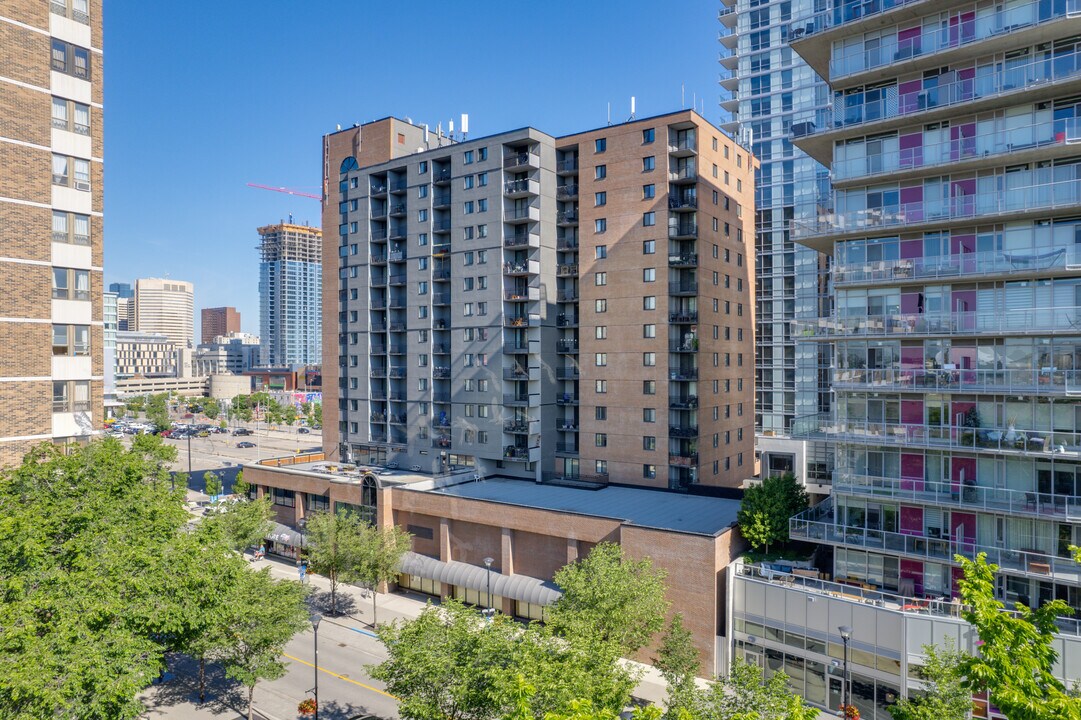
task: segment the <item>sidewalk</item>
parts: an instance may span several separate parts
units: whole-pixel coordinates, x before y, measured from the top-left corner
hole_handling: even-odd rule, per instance
[[[374,629],[372,603],[372,594],[366,589],[351,584],[339,583],[337,590],[339,612],[345,613],[332,621],[368,634]],[[407,591],[393,593],[376,593],[378,623],[383,624],[399,619],[417,618],[429,602],[438,604],[438,599]],[[667,697],[666,683],[658,670],[652,666],[625,659],[628,666],[642,671],[642,677],[633,694],[636,699],[653,704],[663,705]],[[288,561],[269,557],[252,563],[255,568],[270,567],[272,575],[279,578],[298,580],[299,574],[295,564]],[[327,578],[308,572],[304,583],[328,595],[319,600],[329,602],[330,583]],[[247,557],[252,558],[250,552]]]

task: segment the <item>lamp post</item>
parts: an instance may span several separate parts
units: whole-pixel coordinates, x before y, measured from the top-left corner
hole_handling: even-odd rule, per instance
[[[310,615],[310,620],[313,626],[314,638],[314,688],[313,690],[315,702],[315,708],[314,719],[318,720],[319,716],[318,674],[319,673],[318,654],[318,628],[322,617],[320,613],[313,610]]]
[[[850,626],[842,625],[838,629],[842,639],[844,647],[843,656],[843,676],[842,680],[843,684],[842,692],[843,700],[843,717],[848,718],[850,702],[849,695],[849,674],[848,665],[849,643],[852,636],[853,630]]]
[[[490,557],[485,557],[483,561],[487,570],[487,606],[490,611],[492,608],[491,581],[491,567],[494,561],[494,559]]]

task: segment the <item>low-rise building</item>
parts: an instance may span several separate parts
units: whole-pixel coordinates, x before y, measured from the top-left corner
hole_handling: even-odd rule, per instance
[[[177,345],[164,334],[123,331],[117,331],[115,352],[116,360],[116,375],[119,380],[138,376],[147,377],[167,377],[176,375],[177,367]]]

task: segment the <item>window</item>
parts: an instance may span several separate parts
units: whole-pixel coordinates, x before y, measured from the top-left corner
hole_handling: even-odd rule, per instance
[[[644,324],[643,327],[643,338],[656,338],[656,324]]]
[[[595,233],[602,233],[606,232],[606,218],[600,218],[595,220]]]
[[[606,272],[595,272],[595,286],[603,286],[607,284],[606,277]]]
[[[477,226],[477,238],[484,238],[488,237],[488,228],[487,224],[481,224]]]
[[[418,165],[418,173],[422,175],[428,173],[428,161],[420,161]],[[424,187],[426,186],[421,186]]]
[[[487,250],[478,250],[477,253],[477,264],[486,264],[487,260]]]
[[[595,313],[603,313],[607,311],[607,299],[596,299],[595,302]]]
[[[477,174],[477,187],[486,187],[488,184],[488,172],[482,172]]]
[[[90,381],[53,381],[53,412],[88,412],[90,408]]]
[[[643,355],[643,367],[656,367],[656,352],[644,352]]]
[[[53,211],[52,220],[52,241],[80,245],[90,245],[90,218],[86,215]]]
[[[90,327],[86,325],[53,325],[52,351],[54,356],[81,357],[90,355]]]
[[[474,201],[466,201],[463,206],[464,214],[468,215],[469,214],[473,214],[474,212],[475,205]]]
[[[428,281],[418,281],[418,295],[426,295],[428,292]]]
[[[474,161],[474,151],[469,150],[464,152],[464,164],[472,164]]]
[[[463,240],[472,240],[474,237],[474,226],[467,226],[463,228]]]
[[[83,24],[89,24],[88,7],[88,0],[53,0],[50,4],[50,8],[53,13],[66,17]]]
[[[595,419],[598,421],[606,421],[607,417],[607,406],[595,406]]]
[[[488,201],[485,197],[478,200],[478,212],[480,213],[487,212],[488,208]]]
[[[643,383],[643,395],[656,395],[656,381],[652,380],[644,380]]]
[[[643,477],[646,479],[656,479],[656,465],[652,464],[643,464]]]
[[[478,312],[478,316],[486,316],[487,312],[487,301],[482,301],[477,303]]]
[[[597,165],[595,168],[595,180],[600,180],[606,178],[606,165]]]
[[[53,70],[85,80],[90,80],[91,76],[90,54],[88,50],[72,44],[53,38],[51,48],[51,66]]]
[[[599,379],[595,381],[595,392],[599,394],[603,394],[607,392],[607,381]]]
[[[608,475],[608,468],[607,461],[603,460],[595,460],[595,470],[597,475],[606,476]]]
[[[655,240],[648,240],[643,242],[643,254],[648,255],[655,254]]]
[[[653,408],[643,408],[643,423],[656,423],[656,410]]]
[[[603,259],[607,257],[607,245],[597,245],[595,249],[595,255],[596,259]]]
[[[647,311],[651,311],[656,309],[656,296],[644,296],[643,299],[643,310]]]
[[[473,315],[473,303],[470,302],[463,305],[463,315],[468,317]]]
[[[426,319],[428,316],[428,308],[426,305],[418,306],[418,319]]]
[[[427,246],[428,242],[428,233],[420,233],[418,236],[418,245],[424,247],[422,246]]]
[[[606,205],[606,192],[595,192],[595,206],[601,206]]]
[[[418,264],[417,266],[419,270],[426,270],[428,267],[428,257],[419,257],[418,260]]]
[[[90,278],[88,270],[83,270],[63,268],[53,268],[53,278],[52,295],[53,299],[74,300],[90,300]]]
[[[595,153],[601,153],[606,151],[606,138],[599,138],[595,140]]]
[[[655,218],[655,212],[651,211],[643,214],[643,226],[649,227],[651,226],[655,226],[656,223]]]
[[[88,105],[55,97],[52,100],[52,128],[69,131],[84,135],[88,135],[90,131],[90,109]]]
[[[607,447],[607,433],[595,433],[595,447]]]
[[[643,436],[643,450],[648,451],[656,451],[656,436]]]
[[[643,190],[643,199],[651,199],[655,198],[655,184],[646,184],[642,186]]]
[[[484,161],[488,159],[488,147],[482,147],[477,150],[478,156],[478,161]]]
[[[643,158],[643,172],[647,172],[655,170],[655,156],[648,156]]]
[[[607,338],[607,326],[595,326],[595,338],[599,340],[603,340]]]
[[[417,358],[418,360],[418,367],[427,367],[428,365],[429,356],[426,354],[418,354]]]
[[[595,353],[595,367],[602,367],[607,366],[607,353]]]
[[[656,129],[652,128],[642,130],[643,138],[643,144],[649,144],[655,142],[655,130]]]
[[[474,264],[474,254],[472,251],[468,251],[463,254],[463,264],[466,266],[470,266]]]
[[[90,161],[88,160],[58,155],[53,155],[52,166],[52,181],[54,185],[73,187],[78,190],[87,191],[91,190],[90,181]]]
[[[643,282],[650,283],[655,282],[656,274],[656,268],[643,268]]]

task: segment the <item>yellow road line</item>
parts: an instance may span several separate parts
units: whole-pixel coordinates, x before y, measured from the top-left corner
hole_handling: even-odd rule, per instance
[[[397,697],[382,690],[331,671],[319,666],[318,670],[339,679],[353,684],[375,692],[398,701]],[[283,654],[284,657],[307,666],[315,668],[314,664],[288,654]]]

